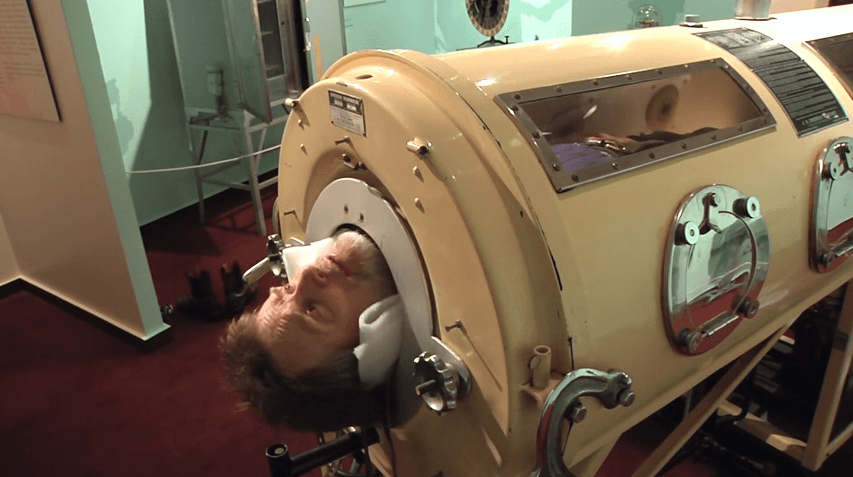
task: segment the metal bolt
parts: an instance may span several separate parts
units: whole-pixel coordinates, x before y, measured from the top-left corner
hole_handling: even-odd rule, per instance
[[[287,98],[285,101],[285,106],[290,109],[292,110],[300,107],[299,101],[296,99],[291,98]]]
[[[574,423],[580,423],[585,419],[587,414],[587,410],[583,404],[579,402],[575,402],[568,411],[568,418]]]
[[[407,142],[406,145],[407,150],[417,155],[422,157],[426,155],[430,152],[430,148],[429,143],[425,144],[421,141],[417,139],[414,139]]]
[[[694,245],[698,242],[700,235],[698,226],[693,222],[688,221],[677,226],[676,233],[676,243],[680,245]]]
[[[558,163],[554,163],[553,162],[552,167],[554,171],[559,171],[560,169],[560,164]]]
[[[754,197],[744,198],[738,199],[734,202],[733,207],[734,212],[740,216],[746,218],[756,218],[760,216],[760,205],[758,199]]]
[[[343,154],[342,157],[343,162],[348,163],[352,162],[351,161],[351,159],[349,155],[345,154]]]
[[[840,178],[841,173],[839,164],[833,161],[834,162],[825,163],[824,174],[825,177],[831,180],[836,180]]]
[[[703,339],[702,333],[695,331],[691,331],[686,328],[679,333],[679,341],[682,346],[686,347],[689,353],[693,354],[697,351]]]
[[[760,305],[758,300],[746,297],[738,308],[738,312],[747,318],[753,318],[757,313]]]
[[[820,257],[820,262],[827,268],[831,266],[834,261],[836,257],[835,253],[831,252],[824,252]]]

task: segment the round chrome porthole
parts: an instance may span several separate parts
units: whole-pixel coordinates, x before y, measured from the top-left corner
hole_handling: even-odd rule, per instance
[[[712,185],[690,194],[679,207],[669,235],[663,281],[663,308],[666,327],[674,347],[685,354],[696,355],[706,352],[721,343],[734,329],[744,317],[751,318],[757,313],[759,307],[758,296],[768,273],[770,252],[769,232],[758,200],[728,186]]]
[[[819,272],[823,273],[831,271],[847,260],[853,250],[853,137],[842,137],[835,140],[822,151],[817,160],[812,205],[813,209],[810,260],[812,267]]]

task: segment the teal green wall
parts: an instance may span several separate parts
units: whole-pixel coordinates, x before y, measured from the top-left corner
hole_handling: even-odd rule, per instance
[[[181,89],[166,0],[87,0],[126,171],[186,166],[191,163]],[[158,174],[129,174],[129,184],[138,221],[141,225],[198,202],[194,177],[191,172],[170,172]],[[242,147],[236,148],[230,139],[221,136],[211,138],[208,144],[209,159],[226,158],[244,152]],[[242,168],[234,168],[217,177],[226,180],[243,180],[246,176]],[[277,167],[277,156],[271,153],[261,161],[262,172]],[[267,145],[277,144],[282,132],[281,126],[268,134]],[[223,187],[208,184],[204,186],[206,197],[222,191]],[[220,8],[220,0],[210,0],[210,6]],[[243,142],[236,137],[239,146]]]
[[[381,0],[375,2],[345,7],[344,11],[348,52],[375,48],[386,49],[411,49],[427,53],[441,53],[474,47],[488,39],[474,28],[468,16],[464,0]],[[507,21],[496,37],[502,41],[509,35],[509,41],[514,43],[565,37],[572,35],[572,0],[511,0]]]
[[[656,6],[661,14],[661,26],[673,25],[678,23],[682,20],[685,13],[698,14],[701,21],[708,21],[733,18],[736,0],[580,0],[573,0],[572,32],[574,36],[626,30],[631,28],[635,12],[643,5],[652,4]]]

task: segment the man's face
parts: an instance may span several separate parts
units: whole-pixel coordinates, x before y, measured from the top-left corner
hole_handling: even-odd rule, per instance
[[[354,232],[345,232],[319,254],[315,262],[300,269],[285,286],[270,288],[270,295],[257,312],[256,321],[261,341],[281,371],[287,378],[296,379],[308,371],[323,366],[335,352],[355,347],[359,342],[358,317],[368,306],[394,293],[375,276],[373,261],[382,260],[381,255],[369,240]]]

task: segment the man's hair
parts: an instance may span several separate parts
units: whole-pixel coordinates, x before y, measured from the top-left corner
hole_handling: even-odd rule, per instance
[[[343,350],[335,354],[325,366],[308,372],[297,380],[287,378],[276,368],[271,357],[260,342],[252,313],[248,313],[229,324],[220,346],[224,361],[226,385],[238,393],[244,402],[243,407],[254,410],[262,420],[273,425],[283,425],[296,430],[317,431],[330,431],[356,425],[372,425],[382,420],[384,407],[382,386],[372,391],[365,388],[360,381],[358,370],[358,362],[351,350]]]
[[[276,367],[272,358],[261,342],[255,318],[257,311],[243,315],[229,325],[220,345],[224,363],[225,383],[243,399],[243,407],[252,409],[266,422],[275,425],[283,425],[296,430],[330,431],[356,425],[370,425],[381,421],[384,416],[386,385],[369,390],[361,382],[358,370],[358,361],[351,349],[338,351],[322,366],[307,372],[297,379],[289,379]],[[396,287],[388,265],[378,248],[368,236],[352,230],[358,235],[349,235],[364,275],[360,279],[367,280],[371,286],[383,291],[385,297],[396,294]],[[339,239],[349,231],[345,230],[335,238]]]

